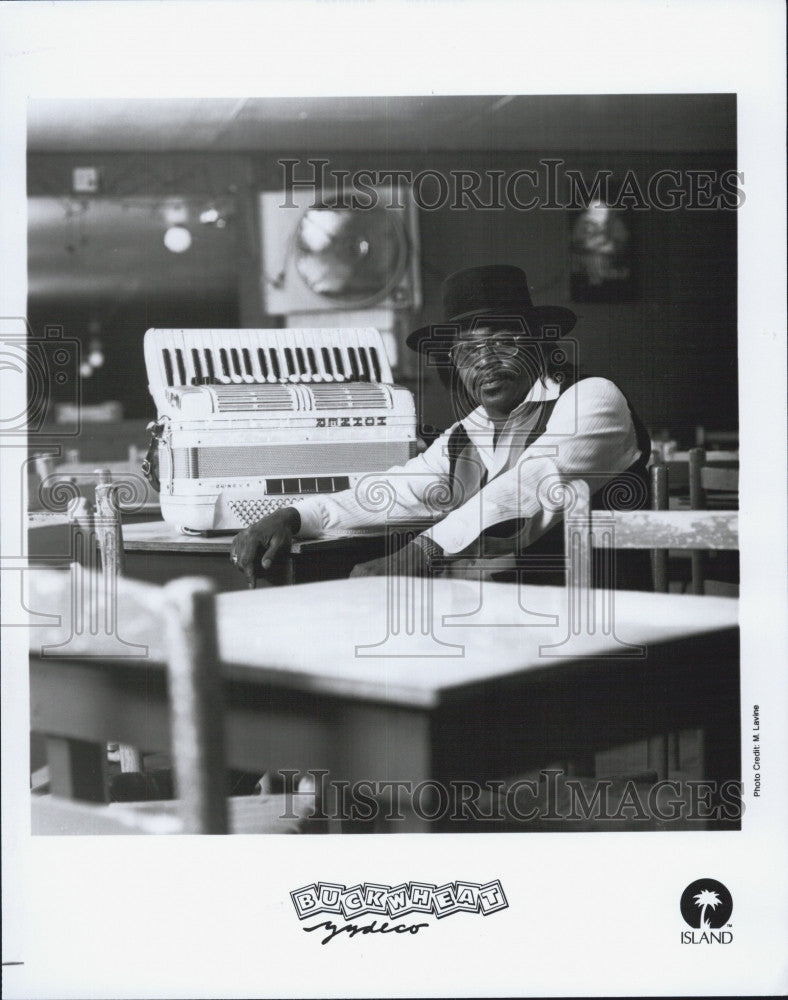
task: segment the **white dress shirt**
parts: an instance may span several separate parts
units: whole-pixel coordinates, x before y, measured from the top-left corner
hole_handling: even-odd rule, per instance
[[[545,510],[536,495],[539,484],[549,476],[551,482],[582,478],[584,473],[594,474],[588,485],[594,493],[608,480],[633,464],[640,455],[629,407],[621,391],[609,380],[595,377],[580,380],[562,392],[556,381],[536,382],[523,402],[513,411],[494,444],[494,425],[481,406],[460,420],[486,469],[486,486],[459,506],[451,507],[450,460],[447,445],[456,423],[420,455],[379,475],[378,481],[385,485],[387,508],[381,512],[379,502],[371,502],[370,478],[362,480],[363,489],[352,489],[331,495],[315,495],[295,504],[301,518],[299,537],[318,537],[325,533],[426,517],[437,521],[424,532],[448,554],[460,552],[472,543],[484,529],[513,518],[526,519],[525,536],[532,542],[561,519],[561,511]],[[529,404],[556,400],[543,433],[523,450],[517,422]]]

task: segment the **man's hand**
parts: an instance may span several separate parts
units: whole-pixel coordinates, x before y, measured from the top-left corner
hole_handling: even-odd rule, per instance
[[[231,560],[246,577],[249,588],[254,590],[256,577],[261,576],[270,568],[280,551],[288,554],[293,537],[301,527],[300,516],[296,508],[288,507],[277,511],[241,531],[233,540],[231,548]]]
[[[377,559],[358,564],[352,570],[350,577],[387,576],[395,576],[404,575],[418,577],[430,576],[432,571],[431,561],[434,556],[442,554],[443,550],[435,542],[423,536],[418,537],[390,557]]]

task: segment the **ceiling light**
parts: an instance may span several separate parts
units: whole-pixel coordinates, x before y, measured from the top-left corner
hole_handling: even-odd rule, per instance
[[[182,226],[172,226],[166,230],[164,237],[164,244],[167,249],[173,253],[179,254],[188,250],[192,243],[192,237],[190,231],[186,228]]]
[[[102,343],[99,339],[95,338],[90,343],[87,361],[90,366],[95,369],[102,367],[105,361]]]

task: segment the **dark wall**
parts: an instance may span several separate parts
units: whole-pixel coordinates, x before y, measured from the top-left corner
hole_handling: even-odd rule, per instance
[[[74,301],[62,303],[34,301],[29,304],[28,320],[33,330],[39,334],[51,325],[62,326],[64,338],[80,341],[84,357],[93,338],[89,331],[91,323],[98,319],[101,329],[99,335],[105,356],[105,364],[80,383],[81,402],[88,405],[109,400],[121,401],[125,418],[152,420],[157,416],[154,403],[148,392],[143,350],[144,331],[152,327],[170,328],[187,327],[239,327],[239,314],[237,297],[207,300],[199,298],[164,300],[136,296],[122,303],[103,300],[89,303]],[[62,394],[63,401],[72,399],[71,389],[67,388]],[[58,387],[53,385],[53,399],[58,402]]]
[[[501,211],[453,208],[449,205],[419,214],[424,305],[414,324],[440,319],[440,285],[445,276],[463,266],[502,262],[518,264],[527,271],[534,301],[569,305],[580,317],[574,334],[584,370],[610,376],[622,386],[654,433],[664,428],[685,443],[691,441],[696,423],[719,429],[737,426],[736,213],[730,210],[662,210],[652,207],[632,214],[636,244],[634,293],[629,301],[606,303],[571,303],[569,269],[570,214],[564,210]],[[265,323],[259,304],[255,191],[282,189],[284,174],[275,152],[231,156],[172,154],[90,156],[90,162],[103,162],[106,188],[121,196],[137,185],[138,194],[188,193],[189,185],[200,189],[208,175],[213,192],[233,186],[238,201],[244,233],[239,245],[237,301],[207,302],[196,296],[193,300],[152,304],[140,296],[116,310],[117,349],[109,349],[105,379],[104,398],[121,398],[129,416],[143,415],[145,394],[142,335],[148,326],[225,326]],[[435,169],[445,175],[457,169],[498,170],[539,169],[540,153],[376,153],[335,155],[316,150],[301,156],[305,176],[307,156],[329,159],[328,169],[411,170]],[[608,170],[620,178],[632,169],[643,187],[657,169],[726,171],[736,167],[733,153],[627,155],[618,153],[549,155],[565,161],[561,169],[578,169],[589,182],[597,170]],[[71,166],[84,161],[85,156],[36,154],[30,157],[30,193],[67,193]],[[422,408],[425,421],[440,427],[451,420],[451,409],[438,382],[430,382]],[[57,310],[78,328],[86,311],[69,303],[56,303]],[[30,318],[34,324],[49,318],[54,306],[30,302]]]

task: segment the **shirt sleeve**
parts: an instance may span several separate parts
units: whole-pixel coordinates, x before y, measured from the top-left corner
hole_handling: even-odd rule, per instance
[[[461,552],[475,540],[483,530],[498,523],[515,518],[524,519],[523,533],[526,545],[533,542],[561,519],[563,512],[544,509],[539,499],[538,486],[547,477],[557,477],[563,482],[588,475],[589,490],[596,492],[609,480],[632,465],[640,455],[635,430],[626,398],[611,381],[600,378],[583,379],[569,388],[559,397],[542,435],[525,450],[515,466],[495,478],[465,504],[452,511],[439,523],[425,533],[450,554]]]
[[[363,476],[356,487],[334,494],[325,494],[307,498],[294,504],[301,518],[299,537],[314,538],[331,531],[370,527],[411,518],[431,518],[435,520],[444,515],[449,506],[450,495],[448,442],[453,426],[434,441],[430,447],[401,466],[395,466],[384,472]]]

